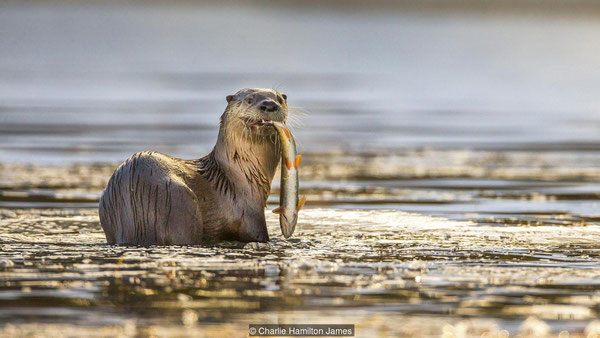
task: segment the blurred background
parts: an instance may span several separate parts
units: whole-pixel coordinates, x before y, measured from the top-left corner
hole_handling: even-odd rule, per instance
[[[209,151],[215,142],[217,121],[225,106],[225,96],[245,87],[271,87],[288,94],[290,103],[311,113],[300,118],[303,125],[296,129],[303,152],[355,152],[427,147],[442,148],[597,151],[600,132],[600,68],[597,57],[600,50],[600,5],[592,1],[435,1],[377,1],[367,4],[357,1],[156,2],[62,1],[5,2],[0,6],[0,161],[48,163],[121,161],[137,150],[152,149],[187,158],[197,158]]]

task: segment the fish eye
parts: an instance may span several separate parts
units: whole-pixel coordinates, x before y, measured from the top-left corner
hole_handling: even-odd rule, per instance
[[[253,103],[253,99],[251,98],[247,98],[246,101],[247,104],[252,104]]]

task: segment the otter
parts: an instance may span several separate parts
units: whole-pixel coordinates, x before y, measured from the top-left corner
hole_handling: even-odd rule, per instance
[[[161,153],[149,151],[138,152],[121,164],[112,175],[100,199],[99,208],[100,222],[109,244],[148,246],[153,245],[190,245],[225,240],[235,240],[245,242],[269,242],[264,212],[272,180],[279,164],[280,148],[275,129],[266,125],[263,121],[276,121],[285,123],[288,115],[287,96],[271,89],[247,88],[226,97],[227,107],[221,116],[218,136],[214,149],[207,155],[197,160],[182,160]]]

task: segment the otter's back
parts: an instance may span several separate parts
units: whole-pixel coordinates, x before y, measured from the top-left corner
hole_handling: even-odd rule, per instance
[[[101,196],[99,209],[100,221],[109,244],[143,245],[196,244],[202,242],[202,220],[196,196],[185,182],[185,161],[155,152],[141,152],[135,154],[119,166],[112,175],[105,190]]]

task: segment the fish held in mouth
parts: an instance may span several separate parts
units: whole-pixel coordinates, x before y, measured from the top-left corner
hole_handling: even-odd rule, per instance
[[[306,200],[305,196],[299,198],[298,191],[299,191],[298,170],[302,157],[297,151],[294,137],[283,123],[274,121],[262,121],[262,125],[269,125],[275,128],[278,134],[281,146],[281,173],[280,206],[272,211],[277,214],[279,214],[281,231],[286,239],[292,236],[296,226],[299,212],[304,205]]]
[[[265,119],[257,120],[252,120],[245,118],[241,118],[243,122],[244,122],[246,127],[250,128],[256,126],[260,126],[271,125],[272,121],[270,120],[263,120]]]

